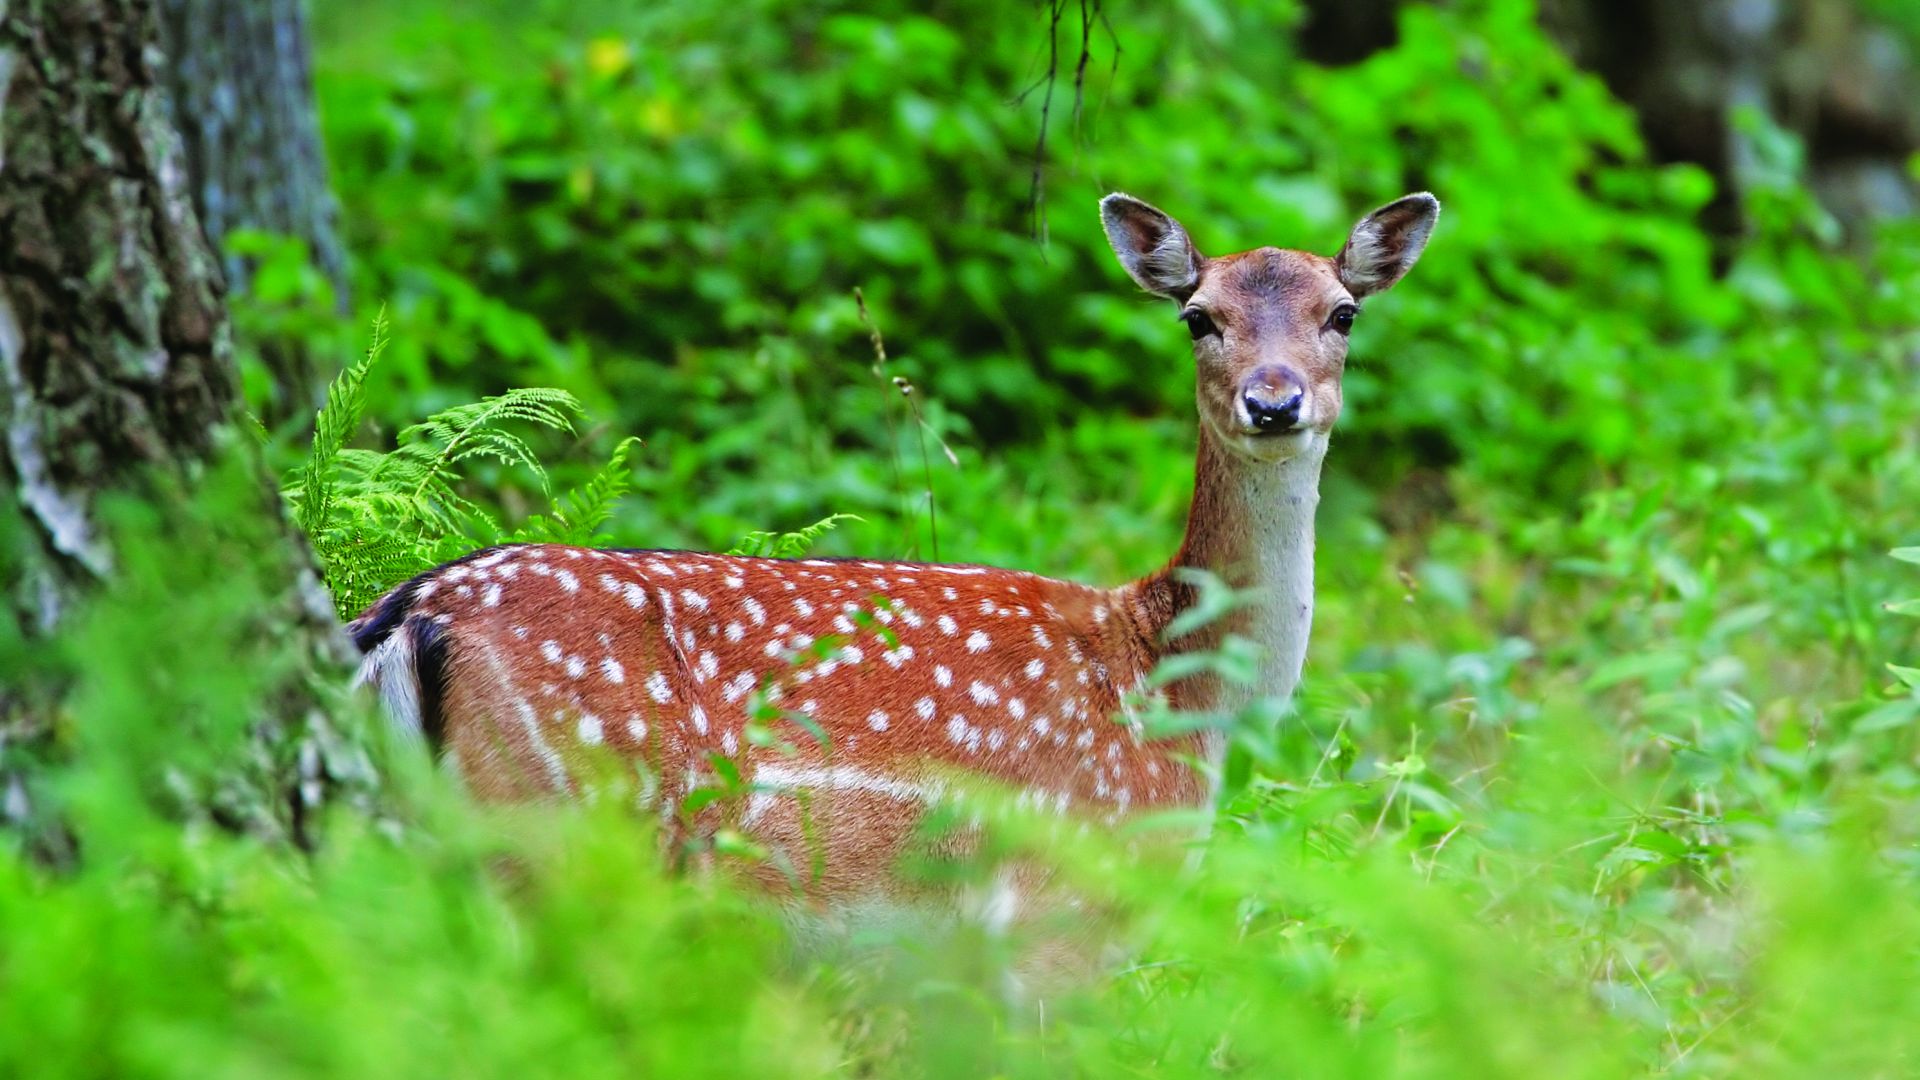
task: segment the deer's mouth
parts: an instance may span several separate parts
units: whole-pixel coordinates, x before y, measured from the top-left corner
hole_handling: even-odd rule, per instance
[[[1300,456],[1324,441],[1325,432],[1314,426],[1298,425],[1282,429],[1257,427],[1245,417],[1235,415],[1224,418],[1224,423],[1208,420],[1205,425],[1219,446],[1237,457],[1266,464],[1283,462]]]
[[[1306,452],[1318,439],[1321,433],[1316,429],[1302,426],[1275,432],[1251,432],[1243,434],[1238,438],[1239,449],[1242,454],[1257,461],[1274,462],[1289,460]]]

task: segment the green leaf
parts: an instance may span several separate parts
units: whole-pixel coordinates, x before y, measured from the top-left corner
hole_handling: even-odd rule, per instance
[[[807,553],[818,539],[845,521],[865,521],[861,517],[848,513],[835,513],[797,531],[782,533],[759,531],[750,532],[725,553],[729,555],[754,557],[795,558]]]

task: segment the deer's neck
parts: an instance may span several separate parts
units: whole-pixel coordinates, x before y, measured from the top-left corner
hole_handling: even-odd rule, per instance
[[[1262,660],[1256,685],[1246,688],[1203,675],[1176,693],[1184,707],[1236,710],[1257,696],[1290,697],[1302,673],[1313,609],[1315,511],[1326,442],[1321,434],[1298,456],[1279,464],[1249,461],[1221,449],[1203,426],[1199,440],[1195,489],[1183,547],[1168,567],[1138,585],[1148,630],[1157,642],[1169,621],[1192,605],[1197,594],[1173,574],[1182,566],[1208,571],[1249,596],[1253,605],[1201,632],[1166,645],[1173,652],[1216,647],[1225,632],[1250,637],[1260,648]]]

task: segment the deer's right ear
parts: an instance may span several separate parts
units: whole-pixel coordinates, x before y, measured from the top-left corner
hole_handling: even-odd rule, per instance
[[[1146,291],[1184,303],[1194,293],[1205,261],[1179,223],[1153,206],[1127,195],[1114,192],[1101,200],[1101,214],[1106,236],[1125,271]]]

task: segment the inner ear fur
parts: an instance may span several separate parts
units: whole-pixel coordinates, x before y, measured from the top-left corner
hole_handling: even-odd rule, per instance
[[[1183,303],[1193,295],[1206,261],[1179,222],[1144,201],[1116,192],[1101,201],[1101,218],[1108,240],[1125,271],[1145,291]]]
[[[1431,193],[1421,192],[1404,196],[1376,210],[1358,222],[1335,258],[1336,268],[1343,284],[1357,298],[1389,288],[1403,277],[1419,258],[1427,243],[1440,212],[1440,203]]]

